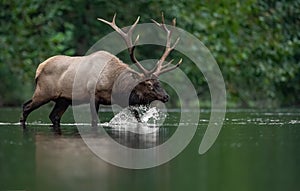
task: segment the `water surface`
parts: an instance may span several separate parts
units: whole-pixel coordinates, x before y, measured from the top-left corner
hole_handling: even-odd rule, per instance
[[[91,152],[82,140],[74,123],[71,110],[66,113],[62,122],[62,135],[58,135],[49,128],[50,122],[48,116],[50,108],[42,108],[33,113],[29,118],[28,130],[24,132],[18,125],[18,120],[20,113],[18,108],[5,108],[0,110],[0,190],[96,190],[109,191],[120,190],[124,191],[145,190],[198,190],[213,191],[232,190],[298,190],[300,186],[300,110],[276,110],[270,111],[248,110],[232,110],[227,112],[225,122],[220,134],[212,148],[202,156],[198,154],[199,145],[208,123],[210,111],[201,111],[198,128],[194,137],[188,146],[174,159],[158,167],[141,170],[135,170],[120,168],[104,162]],[[133,132],[119,131],[105,126],[107,133],[120,143],[135,148],[148,148],[162,143],[168,140],[176,130],[179,121],[180,113],[174,111],[169,113],[164,123],[155,134],[136,136]],[[109,122],[114,115],[110,112],[101,111],[99,115],[102,123]],[[187,120],[186,125],[190,125]]]

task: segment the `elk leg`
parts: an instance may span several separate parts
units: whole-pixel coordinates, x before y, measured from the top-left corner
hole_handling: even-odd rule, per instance
[[[99,106],[99,102],[95,99],[95,95],[93,95],[92,97],[91,95],[90,102],[90,107],[92,119],[91,125],[93,126],[91,127],[97,127],[98,121],[98,116]]]
[[[23,128],[24,130],[26,127],[26,123],[25,125],[28,116],[31,112],[43,105],[49,102],[49,101],[40,102],[38,101],[34,101],[34,99],[32,99],[28,101],[23,104],[23,109],[22,116],[20,120],[21,125]]]
[[[27,109],[30,107],[28,106],[32,103],[32,99],[29,100],[23,104],[23,108],[22,111],[23,111],[22,115],[20,119],[21,126],[25,129],[26,127],[25,123],[28,116],[31,111]]]
[[[96,121],[94,127],[97,127],[98,119],[99,106],[100,104],[99,105],[97,101],[95,104],[95,112],[96,110],[95,117]]]
[[[62,98],[61,99],[55,100],[55,105],[49,116],[50,119],[53,124],[53,128],[56,130],[60,128],[60,121],[62,116],[70,104],[71,103],[67,100]]]

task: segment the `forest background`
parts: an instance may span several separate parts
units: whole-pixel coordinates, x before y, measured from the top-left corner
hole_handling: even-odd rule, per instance
[[[245,0],[241,1],[231,0],[200,1],[196,0],[181,0],[177,1],[167,0],[162,1],[150,0],[129,1],[125,0],[66,0],[62,1],[44,0],[1,0],[0,6],[1,10],[0,15],[1,26],[0,31],[0,106],[18,106],[31,97],[35,86],[34,77],[37,66],[49,57],[60,54],[67,55],[84,55],[91,46],[104,36],[113,31],[110,27],[96,20],[100,17],[110,21],[114,13],[118,14],[118,25],[123,27],[132,24],[138,16],[141,16],[140,24],[150,22],[151,18],[159,20],[162,10],[168,22],[175,17],[177,21],[177,26],[191,33],[204,43],[216,60],[222,72],[226,86],[228,107],[259,108],[296,107],[300,105],[300,0],[294,0],[287,1],[281,0]],[[180,67],[198,87],[197,92],[203,105],[209,107],[210,94],[205,80],[199,73],[188,59],[184,59],[184,64]],[[164,47],[157,47],[153,52],[146,48],[137,51],[138,60],[150,58],[159,58]],[[120,55],[121,59],[126,62],[131,63],[128,57]],[[179,106],[175,99],[170,104],[174,107]],[[177,55],[175,51],[173,58]]]

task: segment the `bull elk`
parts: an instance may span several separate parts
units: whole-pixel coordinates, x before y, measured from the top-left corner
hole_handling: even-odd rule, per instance
[[[130,106],[135,105],[147,105],[156,100],[167,102],[169,97],[163,88],[162,88],[158,79],[159,75],[170,71],[176,68],[182,63],[182,58],[177,64],[173,65],[172,61],[165,63],[166,58],[179,42],[179,37],[171,46],[171,40],[172,30],[168,29],[165,23],[163,13],[161,23],[152,20],[155,24],[166,32],[167,36],[165,50],[162,56],[157,62],[154,68],[150,70],[145,69],[136,58],[134,51],[139,38],[139,35],[134,42],[132,39],[132,35],[140,17],[133,24],[126,32],[117,26],[115,22],[116,13],[111,22],[98,18],[98,20],[107,24],[113,28],[124,40],[126,44],[132,61],[141,72],[138,72],[132,69],[115,56],[108,52],[104,51],[98,51],[90,55],[74,57],[59,55],[51,57],[39,65],[36,71],[35,79],[36,83],[36,87],[33,95],[31,99],[23,104],[23,112],[20,121],[23,128],[26,128],[26,119],[31,112],[43,105],[51,101],[55,102],[54,107],[49,116],[55,130],[60,130],[60,120],[63,114],[70,105],[75,101],[79,104],[84,103],[89,103],[90,105],[92,120],[92,126],[97,126],[99,105],[110,105],[113,103],[117,103],[117,99],[122,99],[120,96],[127,94],[129,98],[128,103]],[[82,63],[95,64],[95,63],[88,63],[92,60],[96,60],[100,63],[104,63],[106,67],[103,68],[101,74],[97,74],[93,73],[92,68],[88,68],[85,72],[87,77],[82,81],[83,85],[74,96],[73,91],[73,85],[76,72]],[[115,95],[111,94],[117,80],[122,74],[122,80],[118,80],[119,91]],[[138,80],[138,83],[131,89],[129,84],[134,80]],[[174,18],[172,24],[175,28],[176,21]],[[89,85],[94,83],[94,86]]]

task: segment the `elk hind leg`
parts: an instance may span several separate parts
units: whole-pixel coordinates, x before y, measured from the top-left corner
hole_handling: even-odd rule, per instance
[[[26,123],[25,125],[28,116],[31,112],[43,105],[49,102],[48,100],[38,101],[37,100],[33,98],[34,99],[31,99],[23,104],[23,108],[22,115],[20,120],[21,126],[25,129],[26,127]]]

